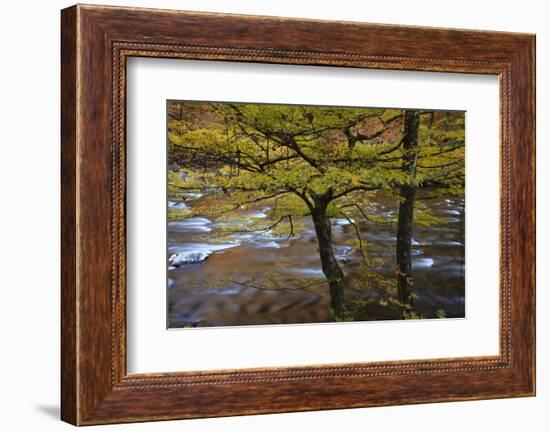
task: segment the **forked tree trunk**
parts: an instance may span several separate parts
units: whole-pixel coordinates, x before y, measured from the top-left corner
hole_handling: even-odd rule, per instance
[[[416,171],[416,167],[418,147],[419,113],[414,111],[405,111],[405,121],[404,128],[402,169],[407,176],[407,182],[400,187],[400,199],[396,243],[396,267],[398,300],[401,305],[401,318],[406,318],[408,308],[412,307],[413,303],[412,291],[413,287],[413,280],[411,256],[411,248],[416,187],[413,181]]]
[[[337,319],[343,319],[345,308],[344,299],[344,285],[343,280],[344,274],[337,261],[332,248],[332,236],[330,219],[326,214],[326,206],[322,205],[315,207],[312,211],[312,216],[319,247],[319,253],[323,272],[328,281],[331,301],[330,304],[333,316]]]

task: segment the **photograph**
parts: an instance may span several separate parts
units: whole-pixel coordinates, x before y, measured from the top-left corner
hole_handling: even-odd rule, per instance
[[[459,318],[465,318],[465,112],[430,109],[299,105],[229,102],[168,100],[166,106],[167,138],[167,287],[167,325],[168,329],[229,326]]]

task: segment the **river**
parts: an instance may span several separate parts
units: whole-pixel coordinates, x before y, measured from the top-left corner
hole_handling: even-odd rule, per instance
[[[304,219],[304,228],[295,238],[275,237],[269,233],[251,234],[235,234],[231,241],[221,242],[207,239],[216,237],[216,231],[225,227],[223,222],[203,217],[196,217],[168,223],[168,324],[170,328],[330,322],[328,287],[324,281],[317,249],[317,241],[309,217]],[[442,197],[425,201],[439,222],[429,227],[414,225],[413,240],[414,313],[423,318],[434,318],[440,316],[443,309],[445,317],[464,317],[464,223],[463,200],[455,197]],[[395,223],[378,223],[355,220],[355,224],[360,228],[368,257],[378,262],[371,270],[389,280],[395,280]],[[357,236],[353,227],[346,219],[334,219],[333,224],[334,251],[344,272],[347,298],[359,298],[365,294],[358,290],[357,282],[360,254],[348,244]],[[356,320],[384,320],[399,319],[399,314],[395,308],[371,300],[362,306]],[[396,205],[382,200],[374,205],[374,211],[380,218],[389,220],[396,215]],[[266,208],[259,207],[244,215],[253,218],[264,218]],[[191,206],[199,200],[184,201],[170,200],[169,206]],[[308,285],[306,289],[293,289],[297,280]]]

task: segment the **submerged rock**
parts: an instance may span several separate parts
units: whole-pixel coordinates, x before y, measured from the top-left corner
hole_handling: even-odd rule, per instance
[[[219,253],[223,253],[224,250],[236,247],[240,245],[240,243],[226,243],[220,244],[198,243],[188,243],[185,247],[171,246],[169,248],[169,252],[172,253],[168,259],[168,269],[173,270],[183,265],[200,263],[209,258],[212,254]]]
[[[176,268],[182,265],[187,264],[199,263],[205,261],[213,252],[209,250],[191,250],[187,251],[182,251],[171,255],[168,260],[170,267]]]

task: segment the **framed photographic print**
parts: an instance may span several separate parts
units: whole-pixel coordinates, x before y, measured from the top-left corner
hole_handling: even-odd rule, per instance
[[[526,396],[535,395],[535,248],[534,35],[79,5],[62,12],[62,420],[80,425]]]

